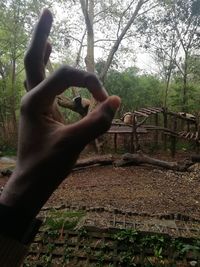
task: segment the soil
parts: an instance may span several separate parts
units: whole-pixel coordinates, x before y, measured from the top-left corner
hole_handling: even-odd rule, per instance
[[[128,210],[140,214],[148,214],[153,216],[159,214],[180,214],[189,216],[200,221],[200,165],[196,164],[191,167],[190,172],[183,172],[185,173],[171,171],[149,166],[134,166],[121,168],[117,168],[112,166],[97,166],[74,172],[66,179],[63,182],[47,202],[46,206],[57,206],[62,204],[72,206],[84,206],[88,208],[93,207],[108,207],[112,209]],[[8,178],[0,177],[0,187],[4,185]],[[178,160],[186,156],[181,154],[174,160]],[[156,155],[157,158],[166,158],[166,155]],[[169,158],[167,160],[173,160]]]
[[[156,215],[161,214],[182,214],[200,220],[200,165],[196,164],[191,167],[190,172],[183,172],[185,173],[171,171],[149,166],[134,166],[121,168],[117,168],[112,166],[94,167],[79,171],[73,172],[59,187],[48,201],[47,206],[55,206],[63,204],[71,206],[102,207],[107,207],[113,209],[128,210],[140,214]],[[157,155],[157,158],[166,158],[166,155]],[[179,160],[184,156],[179,154],[175,160]]]

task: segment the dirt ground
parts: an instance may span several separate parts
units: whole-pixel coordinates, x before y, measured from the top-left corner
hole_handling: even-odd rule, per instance
[[[147,214],[151,215],[164,214],[177,214],[186,215],[196,219],[200,220],[200,164],[194,164],[189,172],[184,173],[171,171],[149,166],[137,166],[118,168],[112,166],[94,167],[72,173],[59,187],[48,201],[47,206],[54,206],[62,204],[73,206],[99,207],[108,207],[114,209],[128,210],[140,214]],[[162,156],[157,155],[158,158],[162,158]]]
[[[118,209],[131,211],[140,214],[147,214],[151,215],[164,214],[177,214],[186,215],[196,219],[200,220],[200,164],[194,164],[189,172],[184,173],[171,171],[149,166],[135,166],[119,168],[108,166],[101,167],[97,166],[74,172],[66,179],[63,182],[48,201],[46,206],[57,206],[63,204],[73,206],[100,207],[108,207],[112,209]],[[0,178],[0,187],[4,185],[8,178]],[[163,158],[163,155],[157,155],[156,158]],[[176,160],[180,159],[183,155],[179,155]]]

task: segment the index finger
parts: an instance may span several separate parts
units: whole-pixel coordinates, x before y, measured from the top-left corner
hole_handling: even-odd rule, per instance
[[[45,77],[45,68],[44,63],[45,51],[47,44],[47,40],[52,24],[53,18],[51,13],[48,9],[44,9],[42,13],[34,31],[32,39],[29,47],[24,59],[25,69],[26,71],[27,81],[29,89],[31,89],[40,83]]]

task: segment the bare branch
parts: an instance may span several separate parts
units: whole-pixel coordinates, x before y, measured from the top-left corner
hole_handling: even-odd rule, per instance
[[[139,0],[134,12],[133,13],[131,17],[124,28],[123,29],[121,33],[111,49],[106,62],[105,66],[100,75],[100,78],[103,82],[105,78],[105,77],[110,66],[115,53],[117,51],[120,44],[125,35],[136,18],[138,14],[139,10],[140,10],[144,3],[144,0]],[[146,0],[148,1],[150,0]]]
[[[67,38],[71,39],[77,42],[81,45],[81,41],[73,36],[69,35],[68,34]]]
[[[94,43],[103,42],[115,42],[117,40],[115,39],[99,39],[95,41],[94,42]]]
[[[83,46],[83,42],[86,34],[86,28],[81,39],[80,44],[80,45],[77,55],[74,67],[77,67],[80,61],[80,57]]]
[[[120,17],[119,23],[118,24],[117,37],[119,37],[119,32],[121,27],[121,23],[123,18],[128,10],[129,10],[131,6],[134,2],[134,0],[132,1],[131,2],[127,7],[122,13]]]
[[[157,4],[153,6],[143,12],[138,14],[138,17],[147,13],[151,10],[160,5],[158,4]]]

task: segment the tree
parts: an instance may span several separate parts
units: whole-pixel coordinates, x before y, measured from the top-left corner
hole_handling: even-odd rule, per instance
[[[35,5],[40,1],[24,0],[0,0],[0,75],[0,94],[1,98],[0,113],[0,122],[4,140],[8,139],[8,141],[14,145],[16,145],[17,133],[19,101],[24,91],[23,83],[24,77],[23,59],[29,37],[30,31],[38,16],[35,12]],[[45,0],[41,0],[40,5],[44,4]]]
[[[147,12],[147,10],[152,8],[152,2],[149,0],[132,0],[127,3],[123,4],[117,1],[104,1],[104,3],[97,5],[97,2],[94,0],[80,0],[81,6],[85,21],[87,32],[87,54],[85,58],[86,66],[87,70],[93,72],[95,71],[94,54],[94,49],[96,44],[102,43],[103,47],[105,47],[104,42],[108,42],[110,48],[105,61],[104,67],[99,75],[102,82],[104,82],[108,70],[112,62],[116,52],[117,52],[121,43],[127,35],[128,32],[138,16],[140,11],[143,7],[143,12]],[[98,28],[103,29],[105,28],[105,22],[108,29],[110,24],[111,32],[107,32],[103,38],[95,40],[95,31],[93,30],[97,28],[96,24],[98,23]]]
[[[162,86],[163,88],[161,81],[154,76],[150,75],[139,75],[139,70],[133,66],[132,68],[128,68],[121,72],[114,70],[110,70],[105,81],[105,85],[111,95],[112,94],[118,95],[121,97],[122,101],[120,112],[121,117],[125,112],[132,111],[145,107],[157,106],[161,106]]]
[[[160,0],[160,5],[151,13],[146,14],[145,18],[141,19],[140,22],[139,32],[145,34],[145,46],[148,51],[152,51],[156,56],[157,62],[162,63],[162,70],[164,74],[166,83],[166,90],[164,104],[167,105],[167,99],[169,87],[169,84],[173,74],[179,74],[182,78],[182,97],[181,101],[182,110],[187,111],[188,107],[188,82],[190,69],[189,66],[189,61],[191,57],[200,47],[198,40],[200,21],[200,16],[198,10],[200,10],[200,2],[197,0],[190,0],[188,1],[184,0],[176,1]]]
[[[1,90],[1,96],[3,96],[3,105],[1,108],[1,114],[2,126],[5,130],[6,125],[13,125],[13,137],[16,141],[17,118],[16,111],[18,107],[19,95],[21,91],[22,87],[20,82],[21,80],[22,61],[25,47],[26,46],[27,36],[24,30],[25,19],[27,14],[27,10],[23,0],[18,0],[14,1],[0,1],[0,44],[2,53],[0,56],[0,68]]]

